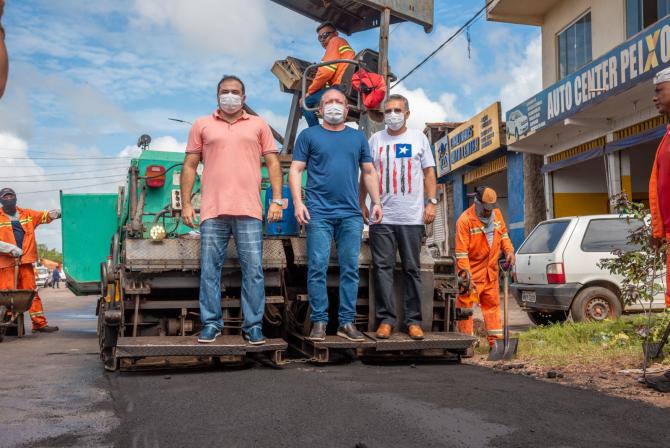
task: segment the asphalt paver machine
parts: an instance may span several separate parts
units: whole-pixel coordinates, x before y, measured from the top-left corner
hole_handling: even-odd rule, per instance
[[[339,276],[336,249],[332,250],[327,284],[331,303],[329,335],[325,342],[311,342],[305,338],[310,329],[310,311],[306,285],[307,259],[304,232],[294,221],[288,186],[283,189],[286,208],[282,223],[265,223],[263,243],[266,298],[263,331],[268,339],[266,345],[252,346],[242,338],[241,273],[234,242],[231,238],[222,276],[221,305],[225,322],[224,334],[213,344],[198,344],[196,336],[201,328],[199,316],[200,234],[181,224],[181,202],[179,182],[184,154],[149,149],[150,138],[143,136],[138,143],[142,150],[138,157],[131,160],[125,185],[115,194],[61,194],[64,263],[68,287],[78,295],[96,294],[100,353],[104,366],[107,370],[193,365],[209,362],[238,363],[248,356],[261,356],[276,364],[287,363],[286,351],[290,348],[291,358],[328,363],[335,352],[344,351],[368,358],[433,358],[457,360],[471,349],[476,339],[456,332],[456,322],[471,312],[454,307],[458,292],[470,289],[467,273],[457,273],[455,259],[427,244],[422,248],[421,261],[423,328],[427,335],[423,341],[412,340],[400,330],[387,340],[377,340],[370,250],[365,236],[359,260],[360,282],[355,325],[366,334],[366,342],[354,342],[336,336]],[[432,27],[432,1],[275,1],[319,21],[329,20],[346,33],[381,27],[380,50],[361,53],[366,66],[388,76],[387,49],[389,24],[410,19],[428,30]],[[283,90],[294,96],[286,133],[272,132],[283,148],[280,158],[283,169],[288,171],[300,113],[298,100],[310,70],[308,63],[292,73],[298,82],[279,79]],[[381,128],[379,112],[365,110],[354,92],[348,93],[356,122],[368,135]],[[398,262],[395,296],[401,312],[402,273]],[[352,61],[344,81],[350,80],[361,61]],[[262,204],[266,204],[267,172],[263,167]],[[192,199],[197,211],[200,196],[198,176]],[[446,240],[446,226],[442,226],[442,241]]]
[[[360,284],[355,325],[368,336],[365,342],[353,342],[337,336],[328,336],[324,342],[312,342],[305,337],[310,331],[308,298],[305,285],[307,261],[304,237],[292,237],[290,246],[292,265],[288,273],[301,281],[289,281],[288,295],[286,305],[289,343],[304,355],[319,361],[329,361],[332,350],[355,349],[360,356],[394,358],[404,356],[415,357],[458,358],[467,353],[475,342],[474,338],[455,332],[455,321],[469,317],[471,310],[456,309],[455,302],[458,293],[469,289],[469,276],[465,271],[457,275],[455,260],[438,250],[423,246],[421,254],[422,303],[423,329],[427,334],[423,341],[412,340],[404,333],[405,329],[401,325],[389,340],[376,339],[374,332],[376,328],[371,254],[366,236],[363,241],[359,262]],[[340,33],[349,34],[379,28],[379,48],[360,50],[352,61],[342,59],[311,63],[292,56],[276,61],[272,70],[278,79],[281,91],[293,96],[283,143],[285,155],[291,154],[301,113],[299,98],[305,98],[307,84],[318,67],[342,62],[348,65],[339,88],[344,92],[349,104],[348,120],[356,123],[368,138],[375,132],[383,128],[383,112],[366,109],[352,83],[353,76],[360,68],[383,75],[388,91],[395,76],[391,73],[388,55],[389,25],[404,22],[412,22],[423,27],[426,32],[431,32],[433,24],[433,0],[392,1],[388,0],[364,0],[356,1],[334,0],[272,0],[295,12],[320,22],[330,21]],[[335,333],[337,316],[338,278],[337,253],[333,246],[327,282],[331,304],[329,335]],[[399,258],[395,276],[395,295],[399,321],[403,321],[402,310],[403,281]],[[442,201],[439,217],[444,224],[446,201]],[[440,225],[443,236],[436,238],[446,242],[446,226]]]

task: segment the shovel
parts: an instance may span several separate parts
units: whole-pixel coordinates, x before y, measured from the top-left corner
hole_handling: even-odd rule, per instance
[[[503,318],[504,322],[504,327],[503,340],[498,339],[494,341],[494,345],[487,359],[490,361],[511,360],[516,356],[518,345],[518,338],[511,339],[509,335],[508,313],[509,303],[509,267],[505,263],[502,268],[504,273],[504,314]]]
[[[643,345],[643,349],[647,360],[651,361],[652,360],[660,357],[662,351],[664,347],[667,342],[670,335],[670,322],[669,322],[659,342],[648,342]]]

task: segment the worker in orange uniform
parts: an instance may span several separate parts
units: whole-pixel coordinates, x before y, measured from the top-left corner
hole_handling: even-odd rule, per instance
[[[500,315],[500,304],[498,266],[499,257],[502,249],[509,267],[515,263],[514,251],[501,213],[496,204],[497,194],[492,188],[478,187],[475,193],[474,204],[459,217],[456,226],[456,245],[455,252],[458,270],[467,270],[471,276],[471,293],[458,297],[457,308],[472,308],[475,301],[479,302],[482,312],[490,346],[494,343],[495,339],[503,337]],[[458,326],[460,332],[473,335],[473,317],[466,320],[459,321]]]
[[[18,289],[36,289],[34,264],[38,257],[34,231],[39,225],[49,223],[54,219],[58,219],[61,215],[60,210],[44,211],[36,211],[28,209],[23,209],[16,206],[17,199],[16,194],[11,188],[3,188],[0,192],[0,203],[3,207],[0,211],[0,290],[15,289],[14,280],[16,258],[20,261],[18,284]],[[37,293],[28,312],[32,321],[32,333],[41,332],[48,333],[58,331],[58,327],[48,325],[45,317],[41,300]]]
[[[319,67],[314,79],[307,89],[306,96],[302,100],[304,105],[311,108],[318,105],[324,92],[330,88],[338,87],[341,82],[344,73],[348,65],[347,63],[336,63]],[[346,59],[353,60],[355,57],[355,53],[346,40],[339,36],[337,31],[331,22],[324,22],[317,27],[317,38],[321,44],[326,50],[321,62],[325,62],[340,59]],[[315,111],[308,111],[303,108],[303,114],[309,127],[318,126],[319,122]]]
[[[652,221],[652,244],[658,250],[664,242],[670,241],[670,125],[658,147],[649,185],[649,199]],[[654,76],[655,92],[653,101],[660,115],[670,116],[670,69],[666,68]],[[670,250],[667,255],[666,283],[667,287],[665,297],[666,308],[670,308]]]

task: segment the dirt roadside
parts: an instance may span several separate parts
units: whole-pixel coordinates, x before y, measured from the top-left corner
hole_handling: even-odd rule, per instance
[[[642,374],[638,368],[623,367],[617,360],[612,360],[607,363],[596,365],[570,365],[558,367],[539,365],[531,359],[525,359],[521,356],[514,360],[505,362],[495,361],[487,361],[487,355],[478,353],[472,358],[464,359],[462,363],[486,367],[504,374],[524,375],[542,381],[559,384],[580,389],[597,391],[611,396],[645,402],[661,408],[670,409],[670,393],[661,393],[649,388],[640,382]],[[659,364],[652,364],[647,368],[651,375],[659,375],[668,368]]]

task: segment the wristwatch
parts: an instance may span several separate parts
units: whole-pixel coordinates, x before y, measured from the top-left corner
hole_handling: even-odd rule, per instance
[[[434,197],[430,198],[428,198],[428,202],[434,205],[437,205],[438,203],[438,199]]]
[[[272,203],[283,207],[284,204],[283,199],[272,199],[271,202]]]

